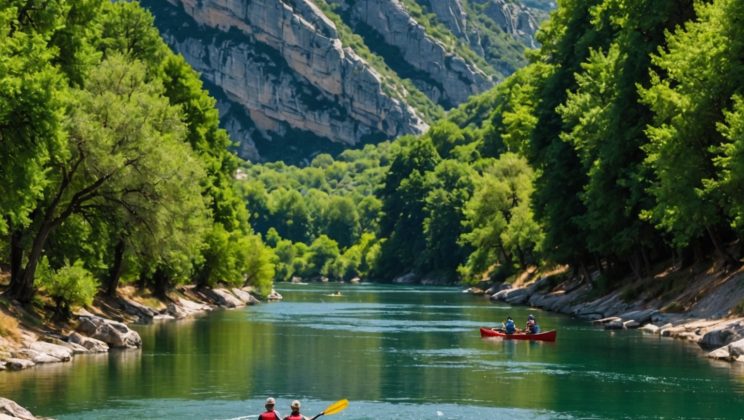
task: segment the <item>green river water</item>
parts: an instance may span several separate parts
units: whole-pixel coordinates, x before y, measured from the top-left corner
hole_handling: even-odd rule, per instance
[[[136,326],[145,343],[142,350],[78,357],[71,363],[40,366],[25,371],[0,373],[0,395],[12,399],[39,415],[65,419],[256,419],[267,396],[276,396],[280,413],[286,416],[291,399],[301,399],[304,413],[310,417],[338,399],[349,398],[349,408],[329,419],[652,418],[744,418],[744,370],[703,358],[696,346],[633,331],[609,333],[581,321],[537,310],[490,303],[484,299],[460,293],[459,289],[369,285],[317,285],[286,285],[278,288],[285,298],[283,302],[217,312],[193,320]],[[478,327],[493,324],[511,314],[522,325],[528,313],[535,313],[543,329],[558,329],[557,343],[519,342],[480,338]],[[343,297],[327,296],[340,287]]]

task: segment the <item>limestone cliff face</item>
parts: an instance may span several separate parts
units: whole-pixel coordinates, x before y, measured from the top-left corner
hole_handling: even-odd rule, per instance
[[[452,33],[457,36],[467,38],[467,34],[468,30],[467,26],[467,14],[461,0],[426,0],[425,4]]]
[[[157,0],[142,1],[156,14],[156,22],[168,43],[197,70],[218,99],[224,125],[238,142],[242,156],[255,159],[268,153],[270,158],[296,160],[291,158],[293,151],[300,155],[328,149],[325,143],[350,146],[360,142],[421,132],[427,127],[410,105],[385,93],[381,77],[352,50],[343,48],[333,23],[309,0],[168,0],[167,4]]]
[[[465,101],[468,97],[486,90],[494,84],[491,78],[481,69],[465,60],[454,52],[448,51],[445,45],[430,35],[422,25],[414,19],[399,0],[334,0],[341,8],[343,15],[347,16],[351,27],[361,32],[373,30],[380,42],[395,50],[386,56],[390,65],[400,73],[404,73],[404,77],[411,78],[418,88],[434,101],[449,109]],[[406,63],[395,63],[395,55],[399,55],[399,59]]]
[[[223,125],[238,145],[240,155],[248,159],[282,160],[295,163],[307,161],[318,152],[338,152],[348,147],[421,132],[428,127],[421,115],[437,115],[437,105],[446,109],[462,103],[470,96],[484,91],[521,64],[521,48],[532,43],[531,36],[537,26],[525,8],[511,0],[415,0],[418,5],[437,16],[435,30],[409,9],[413,0],[140,0],[155,16],[155,22],[169,45],[178,52],[201,74],[206,86],[217,99]],[[502,61],[500,50],[481,34],[482,22],[474,24],[475,15],[480,19],[491,19],[513,38]],[[441,35],[442,30],[472,49],[468,55],[449,44]],[[349,30],[361,36],[365,47],[357,46],[359,37],[350,42]],[[410,79],[415,87],[405,83],[400,79]],[[475,3],[481,8],[476,12],[472,8]]]
[[[476,3],[485,4],[484,13],[503,29],[507,33],[514,35],[523,41],[532,48],[536,47],[534,36],[539,28],[540,22],[538,15],[535,11],[517,2],[506,0],[474,0]]]

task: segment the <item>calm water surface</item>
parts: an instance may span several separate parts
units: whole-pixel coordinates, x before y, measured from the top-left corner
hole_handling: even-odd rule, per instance
[[[529,309],[493,304],[450,288],[416,288],[400,286],[285,285],[278,290],[286,297],[283,302],[215,313],[193,320],[136,327],[143,337],[144,349],[137,351],[120,351],[105,355],[75,357],[74,363],[42,366],[19,372],[0,373],[0,395],[17,401],[37,414],[62,419],[113,419],[156,418],[201,419],[248,419],[257,417],[267,396],[277,396],[279,410],[284,416],[292,399],[302,399],[304,414],[312,416],[337,399],[349,398],[350,408],[331,418],[358,419],[630,418],[744,418],[744,371],[702,358],[696,346],[631,332],[607,333],[583,322],[535,310],[542,328],[559,330],[557,343],[517,342],[479,338],[478,326],[493,324],[509,315],[523,323]],[[340,287],[343,297],[327,296]]]

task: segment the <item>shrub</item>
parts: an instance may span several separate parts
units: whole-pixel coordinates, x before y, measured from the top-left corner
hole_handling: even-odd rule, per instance
[[[43,259],[39,268],[40,280],[39,284],[56,303],[56,315],[66,320],[71,314],[71,307],[81,305],[90,305],[97,291],[99,285],[97,281],[93,276],[84,266],[82,261],[77,260],[71,265],[66,261],[64,266],[55,271],[50,268],[47,260]]]

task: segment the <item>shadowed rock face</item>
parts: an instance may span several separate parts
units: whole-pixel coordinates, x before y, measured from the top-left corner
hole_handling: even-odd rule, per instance
[[[153,12],[156,24],[170,46],[184,57],[200,73],[205,85],[218,101],[222,123],[237,144],[239,154],[247,159],[282,160],[294,163],[306,161],[319,152],[335,153],[349,147],[423,132],[428,126],[420,116],[424,114],[409,103],[405,89],[391,87],[375,68],[342,42],[335,24],[310,0],[141,0],[142,4]],[[331,0],[344,14],[345,23],[360,24],[387,53],[385,62],[403,78],[411,79],[418,89],[439,105],[450,108],[491,87],[495,82],[488,70],[461,57],[432,36],[411,15],[400,0]],[[467,15],[460,0],[417,0],[422,4],[429,1],[439,19],[458,38],[469,40]],[[369,46],[371,38],[362,36]]]

